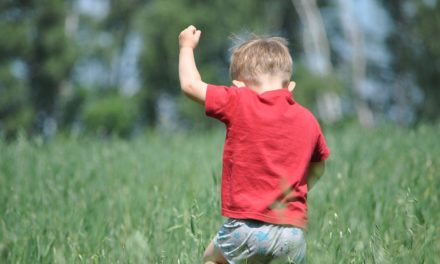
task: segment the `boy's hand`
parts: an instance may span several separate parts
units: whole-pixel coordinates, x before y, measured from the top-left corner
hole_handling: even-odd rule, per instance
[[[196,29],[197,28],[192,25],[191,25],[185,29],[180,33],[179,38],[179,44],[180,48],[187,47],[189,47],[193,49],[197,46],[201,35],[201,31]]]

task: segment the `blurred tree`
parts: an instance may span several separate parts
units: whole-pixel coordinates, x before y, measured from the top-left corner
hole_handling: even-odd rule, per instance
[[[3,1],[0,5],[0,33],[5,36],[0,44],[0,56],[2,77],[0,87],[2,93],[17,89],[14,93],[7,93],[15,99],[15,105],[2,105],[2,108],[19,108],[13,112],[18,113],[24,111],[28,113],[29,103],[32,110],[25,116],[31,116],[34,129],[39,132],[43,132],[48,120],[52,120],[52,126],[56,117],[55,113],[59,93],[62,88],[69,80],[69,75],[73,65],[75,54],[70,35],[66,28],[66,16],[71,1],[53,0],[30,0],[26,1]],[[4,115],[3,119],[7,119],[8,111],[3,110]],[[12,132],[10,128],[5,129]]]
[[[396,71],[397,79],[402,79],[403,81],[396,84],[396,93],[393,99],[402,104],[413,104],[411,89],[407,89],[413,78],[424,94],[424,103],[418,105],[420,115],[423,119],[432,120],[440,119],[440,89],[437,88],[440,86],[440,48],[437,35],[440,30],[440,1],[420,1],[416,0],[400,1],[396,0],[386,1],[382,0],[392,17],[394,22],[395,29],[389,39],[389,44],[390,48],[393,52],[393,67]]]
[[[121,75],[121,70],[124,66],[121,62],[123,61],[122,57],[129,41],[130,34],[134,33],[137,29],[135,23],[139,15],[148,3],[150,1],[136,0],[127,0],[123,1],[117,0],[109,0],[110,9],[107,15],[99,24],[99,30],[102,30],[111,34],[112,38],[112,45],[110,45],[112,59],[116,69],[112,73],[112,77],[109,86],[116,88],[120,88],[122,76]]]
[[[34,1],[33,6],[33,15],[31,15],[31,21],[33,25],[30,29],[32,33],[29,37],[30,48],[25,60],[29,70],[30,92],[31,97],[37,117],[37,130],[43,130],[47,119],[56,119],[55,113],[57,106],[57,101],[60,91],[69,81],[70,73],[74,64],[75,53],[71,37],[66,30],[66,19],[69,5],[69,1],[55,0],[50,0],[48,4],[43,1]]]
[[[124,137],[128,137],[132,131],[138,114],[136,106],[133,101],[135,99],[121,96],[114,92],[110,93],[104,94],[92,101],[91,103],[87,104],[83,111],[86,131],[103,136],[115,135]]]
[[[27,10],[17,8],[12,1],[4,1],[0,3],[0,33],[3,37],[0,43],[0,133],[7,137],[13,136],[16,130],[20,129],[29,130],[31,126],[31,117],[28,113],[32,113],[26,106],[29,101],[27,95],[26,87],[27,83],[27,69],[23,59],[27,51],[28,47],[25,40],[28,34],[25,20],[23,19],[26,15]]]

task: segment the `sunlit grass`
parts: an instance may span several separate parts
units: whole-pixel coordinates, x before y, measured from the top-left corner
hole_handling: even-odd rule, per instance
[[[204,249],[222,222],[220,214],[220,176],[223,132],[206,133],[152,134],[131,140],[60,139],[45,143],[40,139],[30,140],[21,139],[12,143],[0,142],[0,263],[199,263]],[[332,152],[326,174],[309,195],[308,263],[435,263],[440,245],[440,229],[437,222],[440,217],[439,195],[440,145],[437,141],[439,126],[422,126],[411,131],[390,127],[367,131],[357,128],[327,129],[325,133]]]

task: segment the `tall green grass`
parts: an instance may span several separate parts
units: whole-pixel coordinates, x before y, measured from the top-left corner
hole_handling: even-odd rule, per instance
[[[40,139],[28,140],[21,138],[12,143],[0,142],[0,263],[199,263],[204,249],[223,221],[220,215],[220,184],[223,131],[205,133],[151,134],[131,140],[59,139],[46,143]],[[439,126],[422,126],[413,130],[401,130],[390,126],[368,131],[357,128],[329,129],[324,132],[332,152],[325,175],[309,194],[308,263],[438,263],[440,250],[439,203],[440,146],[438,142]]]

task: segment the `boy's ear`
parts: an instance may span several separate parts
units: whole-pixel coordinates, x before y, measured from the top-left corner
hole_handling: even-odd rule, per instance
[[[245,87],[246,86],[244,82],[239,81],[235,80],[232,81],[232,82],[234,86],[239,87]]]
[[[288,86],[289,93],[290,91],[291,93],[294,89],[296,85],[297,84],[293,81],[291,81]]]

